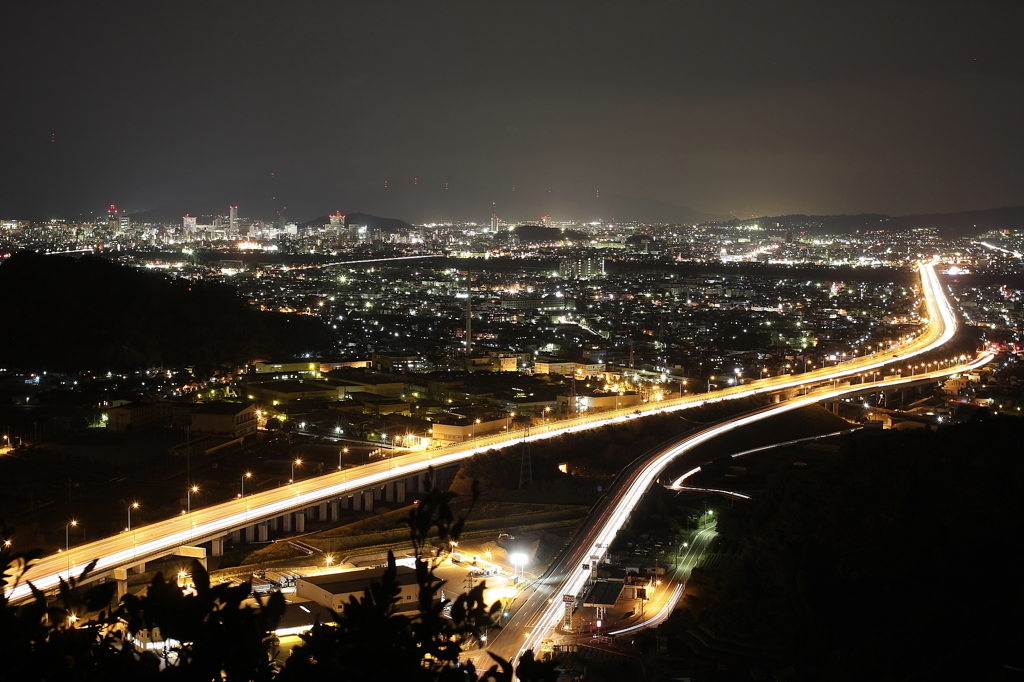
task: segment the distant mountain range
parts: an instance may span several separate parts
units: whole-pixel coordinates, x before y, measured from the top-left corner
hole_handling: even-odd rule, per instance
[[[765,216],[756,219],[730,222],[737,224],[757,223],[763,226],[776,226],[817,233],[848,233],[860,230],[876,230],[903,231],[919,228],[937,228],[941,236],[948,238],[971,237],[992,230],[1015,230],[1024,228],[1024,206],[1018,206],[952,213],[928,214],[895,217],[881,214],[837,215],[812,216],[807,215]]]

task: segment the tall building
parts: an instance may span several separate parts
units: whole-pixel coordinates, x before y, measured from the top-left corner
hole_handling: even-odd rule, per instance
[[[110,232],[116,234],[120,228],[120,224],[117,207],[112,203],[108,210],[108,228]]]
[[[496,203],[492,203],[491,229],[491,233],[497,233],[498,229],[498,218],[496,214]]]
[[[122,215],[119,217],[119,221],[118,234],[120,235],[124,234],[130,231],[131,221],[130,217],[127,215]]]
[[[187,215],[182,218],[183,228],[184,231],[190,234],[196,230],[197,218]]]
[[[233,233],[237,231],[238,223],[238,206],[229,206],[229,230]]]
[[[604,261],[603,257],[589,256],[577,256],[577,257],[561,260],[559,266],[559,276],[574,279],[592,279],[601,277],[605,274]]]

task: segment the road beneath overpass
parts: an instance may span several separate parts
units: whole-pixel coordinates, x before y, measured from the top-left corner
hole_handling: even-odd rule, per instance
[[[509,446],[528,440],[538,440],[658,413],[682,410],[708,403],[767,393],[802,390],[885,367],[894,361],[892,350],[794,376],[786,375],[754,381],[715,392],[574,418],[539,427],[475,440],[468,443],[412,453],[321,476],[205,508],[193,509],[190,513],[137,528],[44,557],[28,570],[19,585],[6,591],[13,602],[31,595],[26,579],[42,590],[54,589],[62,579],[77,572],[93,559],[97,561],[94,576],[108,575],[111,570],[134,566],[213,539],[221,538],[233,530],[385,483],[392,479],[417,475],[429,468],[454,465],[476,453]],[[899,361],[939,348],[956,333],[956,319],[938,281],[933,262],[919,264],[926,326],[920,335],[896,349]],[[827,398],[820,387],[809,394],[813,401]],[[957,371],[955,366],[934,374],[938,377]],[[874,382],[880,389],[898,382]]]

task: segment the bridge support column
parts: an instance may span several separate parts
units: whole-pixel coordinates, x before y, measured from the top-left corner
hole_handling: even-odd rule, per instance
[[[305,521],[306,519],[304,510],[301,510],[295,513],[295,531],[298,533],[305,533]]]
[[[318,516],[318,520],[323,521],[327,521],[328,509],[328,504],[326,501],[319,504]]]
[[[338,521],[340,514],[340,504],[338,500],[333,500],[329,503],[328,512],[328,519],[331,521]]]
[[[394,482],[394,499],[398,502],[404,502],[406,498],[406,479],[400,479]]]
[[[261,542],[266,542],[268,539],[269,532],[268,523],[261,523],[256,526],[257,530],[257,539]]]
[[[216,538],[211,541],[211,556],[222,556],[224,548],[225,538]]]
[[[362,511],[372,511],[373,509],[375,496],[373,491],[362,491]]]
[[[256,531],[255,526],[248,526],[244,528],[245,532],[245,541],[248,543],[252,543],[255,539],[256,535]]]
[[[230,537],[232,544],[240,544],[242,541],[242,530],[240,529],[231,530]]]
[[[377,486],[372,489],[373,497],[375,501],[379,501],[384,499],[383,495],[386,484],[384,487]]]
[[[287,533],[292,531],[292,513],[286,513],[281,517],[282,525],[282,530]]]
[[[116,582],[117,590],[117,595],[118,601],[127,594],[127,584],[128,570],[123,568],[117,568],[112,570],[112,576]]]
[[[208,569],[208,562],[206,548],[191,546],[180,546],[174,552],[175,556],[187,557],[196,559],[203,567],[204,569]]]
[[[130,568],[139,575],[146,572],[146,562],[142,562]]]

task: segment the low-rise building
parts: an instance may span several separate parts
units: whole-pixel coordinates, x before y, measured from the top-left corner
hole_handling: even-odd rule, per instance
[[[310,374],[317,375],[320,371],[320,361],[314,361],[267,362],[261,361],[253,363],[254,371],[258,374]]]
[[[192,415],[192,432],[198,434],[207,434],[229,436],[235,438],[242,437],[256,432],[257,424],[255,404],[251,402],[237,403],[219,401],[204,404],[197,408]]]
[[[455,414],[433,416],[432,436],[435,442],[442,444],[465,442],[477,437],[501,433],[510,427],[511,415],[490,415],[478,418]]]
[[[324,400],[332,401],[337,400],[343,393],[338,387],[325,383],[299,379],[300,380],[279,380],[263,382],[247,385],[246,392],[249,398],[265,404],[280,405],[286,405],[297,401]]]
[[[380,581],[387,568],[372,568],[299,578],[296,582],[296,595],[301,598],[305,598],[340,613],[353,596],[359,600],[371,583]],[[400,588],[396,610],[401,611],[418,611],[418,586],[415,569],[399,565],[396,569],[396,578]]]
[[[583,412],[609,410],[634,406],[642,403],[642,396],[636,391],[612,392],[594,390],[573,395],[561,395],[557,397],[559,411],[570,414]]]
[[[142,431],[150,428],[169,427],[180,427],[189,424],[191,420],[191,415],[196,406],[192,402],[156,401],[154,402],[132,402],[112,407],[107,410],[107,430],[118,433],[128,433]]]

